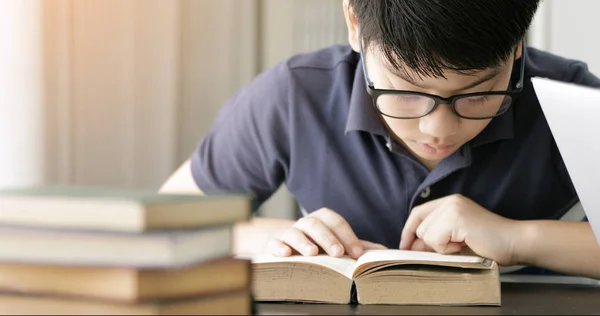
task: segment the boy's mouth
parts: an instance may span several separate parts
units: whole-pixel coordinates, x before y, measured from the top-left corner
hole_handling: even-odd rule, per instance
[[[439,155],[444,155],[450,152],[454,149],[454,145],[444,145],[428,143],[421,143],[417,142],[418,146],[420,150],[426,153],[438,156]]]

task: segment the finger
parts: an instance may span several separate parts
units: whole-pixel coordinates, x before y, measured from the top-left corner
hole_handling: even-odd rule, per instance
[[[378,243],[374,243],[369,241],[364,240],[360,240],[361,244],[362,245],[364,250],[382,250],[389,249],[383,245]]]
[[[315,216],[307,216],[297,221],[294,225],[294,227],[303,232],[306,236],[310,238],[330,256],[339,257],[344,254],[344,248],[342,244],[326,224],[319,218]]]
[[[364,249],[361,243],[351,227],[343,217],[330,210],[328,211],[320,212],[316,214],[321,220],[335,235],[342,244],[345,251],[352,257],[356,259],[362,255],[364,251]]]
[[[458,253],[460,252],[462,248],[461,244],[452,242],[446,244],[444,249],[443,249],[438,253],[447,254],[451,254]]]
[[[412,210],[405,224],[401,234],[401,239],[400,243],[399,248],[404,250],[411,249],[412,244],[416,238],[416,231],[421,223],[427,216],[441,205],[443,204],[445,198],[440,198],[423,204],[416,207]]]
[[[413,243],[410,250],[417,251],[433,252],[434,250],[426,244],[424,240],[420,238],[417,238]]]
[[[318,247],[308,239],[303,232],[296,228],[292,227],[284,232],[282,236],[280,237],[280,241],[284,243],[293,249],[297,251],[302,255],[307,256],[313,256],[318,254]]]
[[[462,247],[460,243],[452,242],[453,227],[452,224],[447,222],[445,218],[437,217],[429,226],[427,230],[424,234],[423,239],[428,246],[432,248],[435,252],[445,254],[454,253],[460,251]]]
[[[275,256],[279,256],[284,257],[290,256],[292,253],[292,249],[287,245],[278,239],[274,238],[269,241],[268,246],[268,252]]]
[[[423,220],[419,225],[416,230],[415,234],[417,239],[422,239],[426,231],[428,231],[430,226],[433,224],[431,223],[437,222],[440,215],[443,215],[444,210],[445,212],[445,206],[441,205],[430,213]]]

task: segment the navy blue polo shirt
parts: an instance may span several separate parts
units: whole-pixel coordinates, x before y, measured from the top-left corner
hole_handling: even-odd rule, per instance
[[[530,79],[535,76],[599,87],[600,80],[589,72],[584,63],[563,58],[531,48],[527,50],[524,90],[509,111],[495,119],[477,136],[443,161],[430,172],[389,134],[367,93],[359,57],[350,47],[340,45],[314,52],[294,56],[257,76],[254,81],[242,88],[225,104],[209,132],[201,141],[191,158],[193,178],[200,189],[209,194],[223,191],[253,193],[261,204],[284,182],[302,207],[309,212],[327,207],[341,214],[350,224],[359,238],[379,243],[391,248],[398,248],[402,229],[411,209],[430,200],[457,193],[464,195],[489,210],[507,218],[518,219],[559,219],[578,199],[534,92]],[[513,74],[517,74],[520,62],[516,62]]]

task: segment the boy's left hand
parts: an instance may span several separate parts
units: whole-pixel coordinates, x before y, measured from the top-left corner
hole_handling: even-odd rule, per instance
[[[453,195],[431,201],[418,206],[413,209],[406,223],[401,236],[400,249],[425,250],[429,248],[439,253],[454,253],[460,251],[463,246],[467,246],[478,255],[487,258],[494,260],[499,264],[504,266],[515,264],[514,244],[513,235],[517,221],[504,218],[485,209],[466,197],[459,195]]]

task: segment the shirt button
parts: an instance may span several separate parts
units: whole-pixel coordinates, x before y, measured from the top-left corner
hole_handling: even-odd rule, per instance
[[[429,197],[431,193],[431,191],[430,187],[426,187],[420,194],[421,198],[425,199]]]

